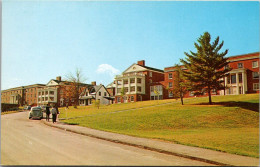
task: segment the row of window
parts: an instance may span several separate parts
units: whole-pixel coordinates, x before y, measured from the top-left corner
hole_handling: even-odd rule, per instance
[[[257,68],[258,66],[258,61],[252,61],[252,68]],[[243,63],[237,63],[237,68],[243,68],[244,67]],[[228,65],[224,68],[227,68],[231,66]]]
[[[99,93],[99,97],[100,96],[103,94],[101,92],[97,92]],[[104,96],[107,96],[107,92],[104,92]]]
[[[258,61],[252,61],[252,68],[257,68],[258,66]],[[243,63],[237,63],[237,68],[243,68]],[[169,79],[173,79],[173,74],[171,73],[169,73],[168,76]],[[225,68],[229,67],[229,66],[228,64]],[[170,83],[169,86],[170,88]],[[254,75],[254,74],[253,73],[253,75]],[[172,85],[171,86],[172,88]]]
[[[40,97],[42,98],[38,98],[39,103],[41,101],[54,101],[54,97],[48,97],[50,98],[46,97]]]
[[[41,91],[43,92],[38,92],[38,95],[48,95],[49,92],[50,95],[54,95],[54,91]]]
[[[151,96],[151,100],[162,100],[163,98],[163,96],[161,95],[157,95],[159,96]]]
[[[135,92],[135,86],[131,86],[130,88],[130,92]],[[138,92],[142,92],[142,87],[141,86],[137,86],[137,90]],[[129,88],[128,87],[124,87],[124,91],[125,93],[129,92]],[[117,93],[120,93],[121,92],[121,88],[118,88],[117,91]]]
[[[162,91],[162,85],[154,85],[156,86],[151,86],[150,88],[150,92],[158,91]]]
[[[127,102],[128,98],[129,97],[125,96],[123,98],[124,102]],[[134,102],[134,96],[130,96],[130,101],[133,102]],[[121,97],[117,97],[117,102],[120,103],[121,101]]]
[[[141,78],[137,78],[137,83],[141,84],[142,83],[142,79]],[[135,78],[130,78],[130,83],[135,83]],[[123,84],[128,84],[128,79],[124,79],[123,82]],[[122,80],[117,80],[117,84],[120,85],[122,85]]]

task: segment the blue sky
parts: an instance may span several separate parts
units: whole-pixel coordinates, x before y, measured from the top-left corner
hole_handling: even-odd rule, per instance
[[[214,40],[218,35],[224,42],[223,49],[229,49],[228,56],[244,54],[259,51],[259,2],[255,1],[246,2],[240,1],[221,1],[217,2],[203,1],[191,1],[187,2],[181,1],[76,1],[24,1],[2,0],[2,41],[1,74],[1,90],[38,83],[44,84],[60,75],[63,79],[70,72],[75,72],[76,68],[80,68],[87,79],[86,83],[93,81],[106,85],[112,82],[115,74],[119,74],[131,65],[139,60],[145,60],[147,66],[162,69],[178,63],[180,58],[184,58],[184,52],[195,51],[194,42],[207,30]]]

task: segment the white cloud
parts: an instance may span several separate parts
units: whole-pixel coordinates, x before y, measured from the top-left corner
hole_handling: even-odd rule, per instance
[[[113,77],[118,74],[120,73],[120,71],[112,66],[108,64],[103,64],[99,65],[97,70],[96,71],[97,73],[102,74],[108,74],[112,77]]]

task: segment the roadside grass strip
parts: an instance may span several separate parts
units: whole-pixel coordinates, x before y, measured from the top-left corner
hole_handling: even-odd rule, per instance
[[[184,99],[184,105],[180,105],[180,100],[174,100],[162,102],[159,104],[150,101],[144,105],[140,101],[137,108],[131,107],[130,105],[135,105],[134,103],[120,106],[104,106],[112,108],[99,111],[93,107],[91,113],[84,115],[81,112],[80,115],[85,117],[63,120],[62,122],[70,124],[78,124],[78,125],[95,129],[123,134],[172,142],[187,145],[205,148],[229,153],[255,157],[259,157],[259,107],[259,94],[250,94],[246,95],[222,96],[214,96],[213,99],[214,105],[207,105],[208,98],[194,98]],[[130,106],[130,109],[127,109],[121,106],[126,106]],[[149,108],[148,104],[153,105]],[[91,109],[88,109],[84,112],[87,112]]]

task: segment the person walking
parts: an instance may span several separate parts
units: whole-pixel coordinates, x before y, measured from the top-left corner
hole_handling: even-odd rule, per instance
[[[55,122],[58,120],[59,112],[58,106],[56,104],[56,108],[55,106],[57,113],[57,114]]]
[[[52,115],[52,120],[54,124],[56,122],[57,112],[56,108],[54,107],[53,106],[51,111]]]
[[[47,104],[46,109],[46,121],[50,122],[49,121],[50,111],[50,108]]]

